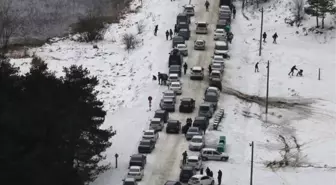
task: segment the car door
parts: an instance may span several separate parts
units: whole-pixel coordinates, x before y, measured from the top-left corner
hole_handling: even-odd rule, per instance
[[[213,151],[213,157],[214,159],[219,161],[220,159],[221,161],[221,156],[219,152],[215,151]]]
[[[210,183],[210,177],[206,176],[202,176],[204,177],[201,177],[200,181],[201,179],[201,185],[210,185],[211,181]]]

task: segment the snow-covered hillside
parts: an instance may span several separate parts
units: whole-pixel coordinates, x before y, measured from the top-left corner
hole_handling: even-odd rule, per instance
[[[336,133],[336,57],[335,30],[323,30],[324,34],[306,33],[303,29],[315,26],[315,18],[306,17],[301,27],[292,27],[284,23],[284,18],[289,15],[290,0],[274,1],[264,5],[264,30],[267,34],[267,42],[263,44],[262,57],[258,56],[260,29],[260,12],[251,8],[244,11],[249,20],[244,18],[241,12],[240,1],[236,1],[237,14],[232,23],[234,38],[230,50],[231,59],[227,61],[223,79],[224,90],[221,96],[219,107],[225,109],[225,118],[221,123],[219,131],[209,130],[206,135],[207,144],[217,143],[218,137],[224,134],[227,138],[229,162],[204,162],[205,166],[213,170],[216,178],[219,168],[223,171],[223,184],[248,184],[249,178],[251,148],[248,144],[254,140],[254,183],[260,185],[299,185],[336,184],[335,170],[336,166],[336,149],[335,145]],[[99,95],[105,102],[108,113],[104,127],[114,126],[118,134],[112,138],[113,144],[107,152],[107,162],[112,162],[112,168],[97,178],[93,185],[120,185],[127,172],[129,156],[137,152],[136,148],[143,130],[147,128],[149,120],[158,106],[162,93],[167,87],[157,85],[157,81],[152,81],[152,75],[168,71],[168,53],[171,48],[171,42],[165,40],[164,32],[168,29],[173,29],[176,15],[182,11],[182,6],[189,3],[189,0],[164,1],[160,0],[142,0],[142,7],[138,8],[140,1],[135,1],[131,7],[139,12],[128,15],[119,25],[111,25],[105,36],[105,40],[97,44],[100,49],[94,49],[91,44],[85,44],[64,40],[29,51],[47,61],[50,68],[61,74],[62,67],[74,64],[82,65],[90,69],[93,75],[97,75],[100,81]],[[188,143],[182,135],[168,135],[160,132],[160,138],[153,153],[148,155],[148,164],[145,169],[145,177],[140,185],[163,185],[165,181],[178,179],[180,162],[183,151],[187,150]],[[200,65],[207,69],[214,49],[213,32],[217,20],[218,0],[210,1],[211,12],[205,12],[204,1],[193,1],[196,13],[192,20],[191,27],[192,35],[188,43],[189,55],[186,59],[189,66]],[[204,90],[208,85],[207,78],[201,82],[190,81],[188,75],[182,77],[183,85],[183,97],[194,97],[197,105],[202,101]],[[121,43],[122,33],[137,33],[136,23],[143,22],[146,26],[144,32],[137,36],[142,39],[142,43],[135,51],[125,52]],[[266,88],[267,60],[270,64],[269,114],[266,121],[264,102]],[[288,146],[287,156],[290,162],[288,167],[279,168],[276,165],[272,168],[265,166],[270,162],[282,160],[286,148],[282,138],[284,138]],[[209,35],[195,35],[195,21],[208,21],[210,29]],[[193,51],[193,41],[198,38],[207,40],[207,51]],[[289,70],[294,65],[303,70],[303,77],[288,77]],[[22,67],[22,72],[27,70],[30,59],[15,59],[11,61]],[[196,117],[197,108],[192,115],[174,113],[170,116],[184,122],[187,117]],[[152,111],[148,111],[147,96],[153,96]],[[272,44],[272,36],[276,31],[279,36],[276,44]],[[117,170],[114,165],[114,154],[119,153]],[[155,24],[159,25],[158,37],[153,35]],[[259,73],[254,73],[254,65],[259,62]],[[332,21],[328,16],[325,26],[331,26]],[[321,80],[317,80],[319,68],[321,72]],[[252,101],[245,101],[253,96]]]

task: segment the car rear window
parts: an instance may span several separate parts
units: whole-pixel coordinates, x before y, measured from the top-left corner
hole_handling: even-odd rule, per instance
[[[195,159],[188,159],[188,162],[195,163],[197,163],[199,161]]]
[[[197,24],[197,27],[200,27],[203,28],[208,26],[205,24]]]
[[[200,106],[199,110],[200,109],[202,111],[208,111],[209,110],[209,106]],[[194,121],[197,123],[199,122]]]

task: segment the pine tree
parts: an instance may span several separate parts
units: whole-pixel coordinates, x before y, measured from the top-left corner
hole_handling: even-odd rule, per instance
[[[334,0],[319,0],[319,12],[322,18],[322,23],[321,25],[323,29],[324,27],[324,20],[326,16],[327,13],[333,14],[336,13],[335,2]]]
[[[312,11],[313,14],[312,15],[316,17],[316,27],[319,27],[319,21],[318,19],[320,15],[319,14],[319,0],[307,0],[307,1],[312,9],[313,13]]]

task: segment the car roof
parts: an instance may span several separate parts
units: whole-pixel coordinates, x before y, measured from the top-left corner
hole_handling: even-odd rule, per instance
[[[199,135],[196,135],[191,138],[196,138],[203,139],[203,136]]]
[[[175,122],[173,123],[179,122],[179,120],[171,119],[170,119],[166,122]]]
[[[183,39],[183,40],[185,39],[181,36],[175,36],[174,35],[173,40],[176,39]],[[181,21],[180,23],[182,23]]]
[[[139,166],[131,166],[130,169],[141,169],[141,167]]]
[[[180,28],[179,31],[189,31],[189,29],[185,28]]]
[[[212,66],[217,66],[221,67],[221,64],[217,63],[213,63]]]
[[[154,112],[156,113],[163,113],[167,111],[160,109],[159,109]]]
[[[206,89],[218,90],[218,88],[216,87],[210,86]]]
[[[211,106],[211,104],[206,102],[204,102],[199,105],[200,107],[203,106]],[[208,94],[207,92],[206,94]],[[212,92],[211,91],[211,93],[212,93]]]
[[[223,29],[217,29],[214,31],[221,31],[225,32],[225,30]]]
[[[225,58],[221,55],[214,55],[213,58],[216,59],[223,59]]]
[[[179,82],[171,82],[171,86],[172,84],[176,84],[181,85],[181,83]]]
[[[198,160],[198,156],[189,156],[186,158],[193,160]]]
[[[130,182],[135,182],[136,181],[135,178],[127,177],[129,178],[125,178],[125,181]]]
[[[151,132],[155,133],[155,130],[151,129],[143,131],[146,132]]]
[[[180,65],[170,65],[170,67],[176,68],[180,68]]]
[[[207,92],[206,95],[206,96],[210,96],[208,95],[213,96],[217,96],[217,93],[213,92],[209,91],[211,92]]]
[[[141,154],[134,154],[130,157],[143,157],[145,155]]]
[[[191,98],[182,98],[181,101],[191,101],[193,99]]]
[[[163,102],[172,102],[175,101],[171,98],[165,98],[164,97]],[[160,118],[159,117],[159,119],[160,119]]]
[[[206,175],[197,174],[193,176],[192,177],[200,179],[201,178],[205,176]]]
[[[218,151],[216,149],[212,148],[203,148],[202,151]]]
[[[179,77],[178,74],[174,73],[169,74],[170,77]]]
[[[198,66],[195,66],[191,69],[194,70],[202,70],[202,67]]]
[[[204,21],[201,21],[197,22],[197,24],[206,24],[208,23]]]
[[[183,12],[182,12],[178,14],[177,17],[180,16],[187,16],[187,14]]]
[[[177,44],[177,47],[181,46],[185,47],[187,45],[185,44]],[[180,28],[180,30],[181,30],[181,29]]]
[[[173,93],[175,92],[171,90],[167,90],[163,92],[164,94],[167,93]]]
[[[189,165],[186,165],[182,166],[182,169],[185,170],[193,170],[194,168],[194,167]]]
[[[227,43],[224,41],[217,41],[216,40],[215,45],[223,46],[227,46]]]
[[[194,6],[190,4],[188,4],[186,5],[184,6],[190,8],[192,7],[193,9]]]
[[[159,118],[152,118],[151,121],[161,121],[161,119]]]
[[[199,128],[197,127],[189,127],[188,131],[190,129],[195,129],[199,130]]]
[[[196,42],[205,42],[205,40],[199,39],[197,39]]]
[[[197,116],[197,118],[196,116],[194,120],[206,120],[207,118],[203,116]],[[209,105],[210,105],[210,104],[209,103]]]
[[[211,74],[212,73],[222,73],[218,70],[212,70]]]

